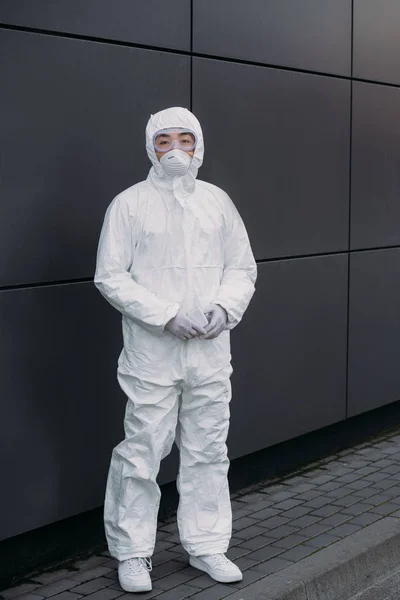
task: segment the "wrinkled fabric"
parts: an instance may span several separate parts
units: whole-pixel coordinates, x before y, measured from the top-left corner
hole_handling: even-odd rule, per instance
[[[107,211],[99,241],[95,284],[105,298],[122,313],[123,348],[118,361],[118,380],[128,399],[125,420],[125,440],[114,449],[108,478],[105,507],[105,528],[111,554],[120,560],[137,556],[150,556],[154,548],[159,491],[156,481],[160,461],[170,450],[178,426],[177,442],[180,447],[181,463],[178,483],[180,494],[178,521],[182,542],[187,550],[194,555],[225,552],[230,539],[231,517],[227,478],[228,462],[225,442],[229,424],[229,414],[231,361],[229,331],[239,323],[253,295],[257,272],[245,227],[238,212],[227,194],[214,185],[197,180],[197,172],[203,161],[204,143],[199,121],[185,108],[171,108],[151,116],[146,129],[146,149],[153,165],[146,180],[127,189],[114,199]],[[196,131],[197,145],[188,171],[184,176],[172,178],[165,173],[156,157],[152,142],[155,132],[170,127],[183,127]],[[215,339],[181,340],[165,329],[165,325],[181,310],[206,309],[211,303],[224,307],[228,317],[225,330]]]

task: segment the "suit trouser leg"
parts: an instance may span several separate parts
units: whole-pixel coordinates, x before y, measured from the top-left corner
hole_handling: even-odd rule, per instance
[[[118,380],[123,390],[128,397],[124,421],[125,439],[113,449],[107,482],[104,511],[105,530],[110,554],[119,561],[141,556],[149,556],[153,554],[156,536],[157,520],[160,498],[160,490],[156,480],[161,461],[171,450],[175,436],[180,391],[174,387],[162,386],[147,382],[125,374],[118,373]]]
[[[178,511],[178,524],[182,544],[188,553],[195,556],[217,553],[225,553],[228,548],[232,532],[232,513],[227,475],[229,467],[226,442],[229,427],[231,391],[231,381],[227,378],[221,381],[212,381],[183,391],[180,409],[177,441],[180,451],[180,468],[177,483],[180,499]]]

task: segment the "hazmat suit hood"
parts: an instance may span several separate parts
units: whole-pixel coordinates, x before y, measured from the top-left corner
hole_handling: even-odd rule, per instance
[[[204,149],[203,133],[199,121],[188,109],[180,107],[173,107],[161,111],[151,116],[146,127],[146,147],[147,153],[152,164],[148,177],[155,186],[161,191],[172,191],[175,197],[181,202],[191,195],[195,191],[197,173],[203,161]],[[153,136],[157,131],[172,127],[180,127],[194,131],[197,137],[197,143],[191,163],[188,171],[184,176],[173,178],[165,173],[156,155],[153,144]]]

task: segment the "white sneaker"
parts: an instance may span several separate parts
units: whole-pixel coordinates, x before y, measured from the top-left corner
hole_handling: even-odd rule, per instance
[[[191,566],[207,573],[210,577],[219,582],[226,583],[243,580],[243,576],[239,568],[223,554],[211,554],[213,555],[193,556],[189,556],[189,562]]]
[[[127,592],[143,592],[152,590],[152,585],[149,572],[152,570],[152,565],[151,558],[139,557],[141,558],[133,558],[118,562],[118,572],[119,582],[122,589]]]

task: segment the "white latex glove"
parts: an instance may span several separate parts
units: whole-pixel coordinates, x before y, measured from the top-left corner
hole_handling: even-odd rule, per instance
[[[205,328],[206,334],[201,336],[204,339],[213,339],[219,336],[220,334],[225,328],[227,321],[227,314],[224,308],[217,304],[208,305],[204,311],[206,315],[209,320],[209,324]]]
[[[178,338],[185,340],[187,340],[204,335],[207,332],[201,327],[192,322],[186,314],[181,311],[179,311],[177,315],[166,324],[165,328]]]

